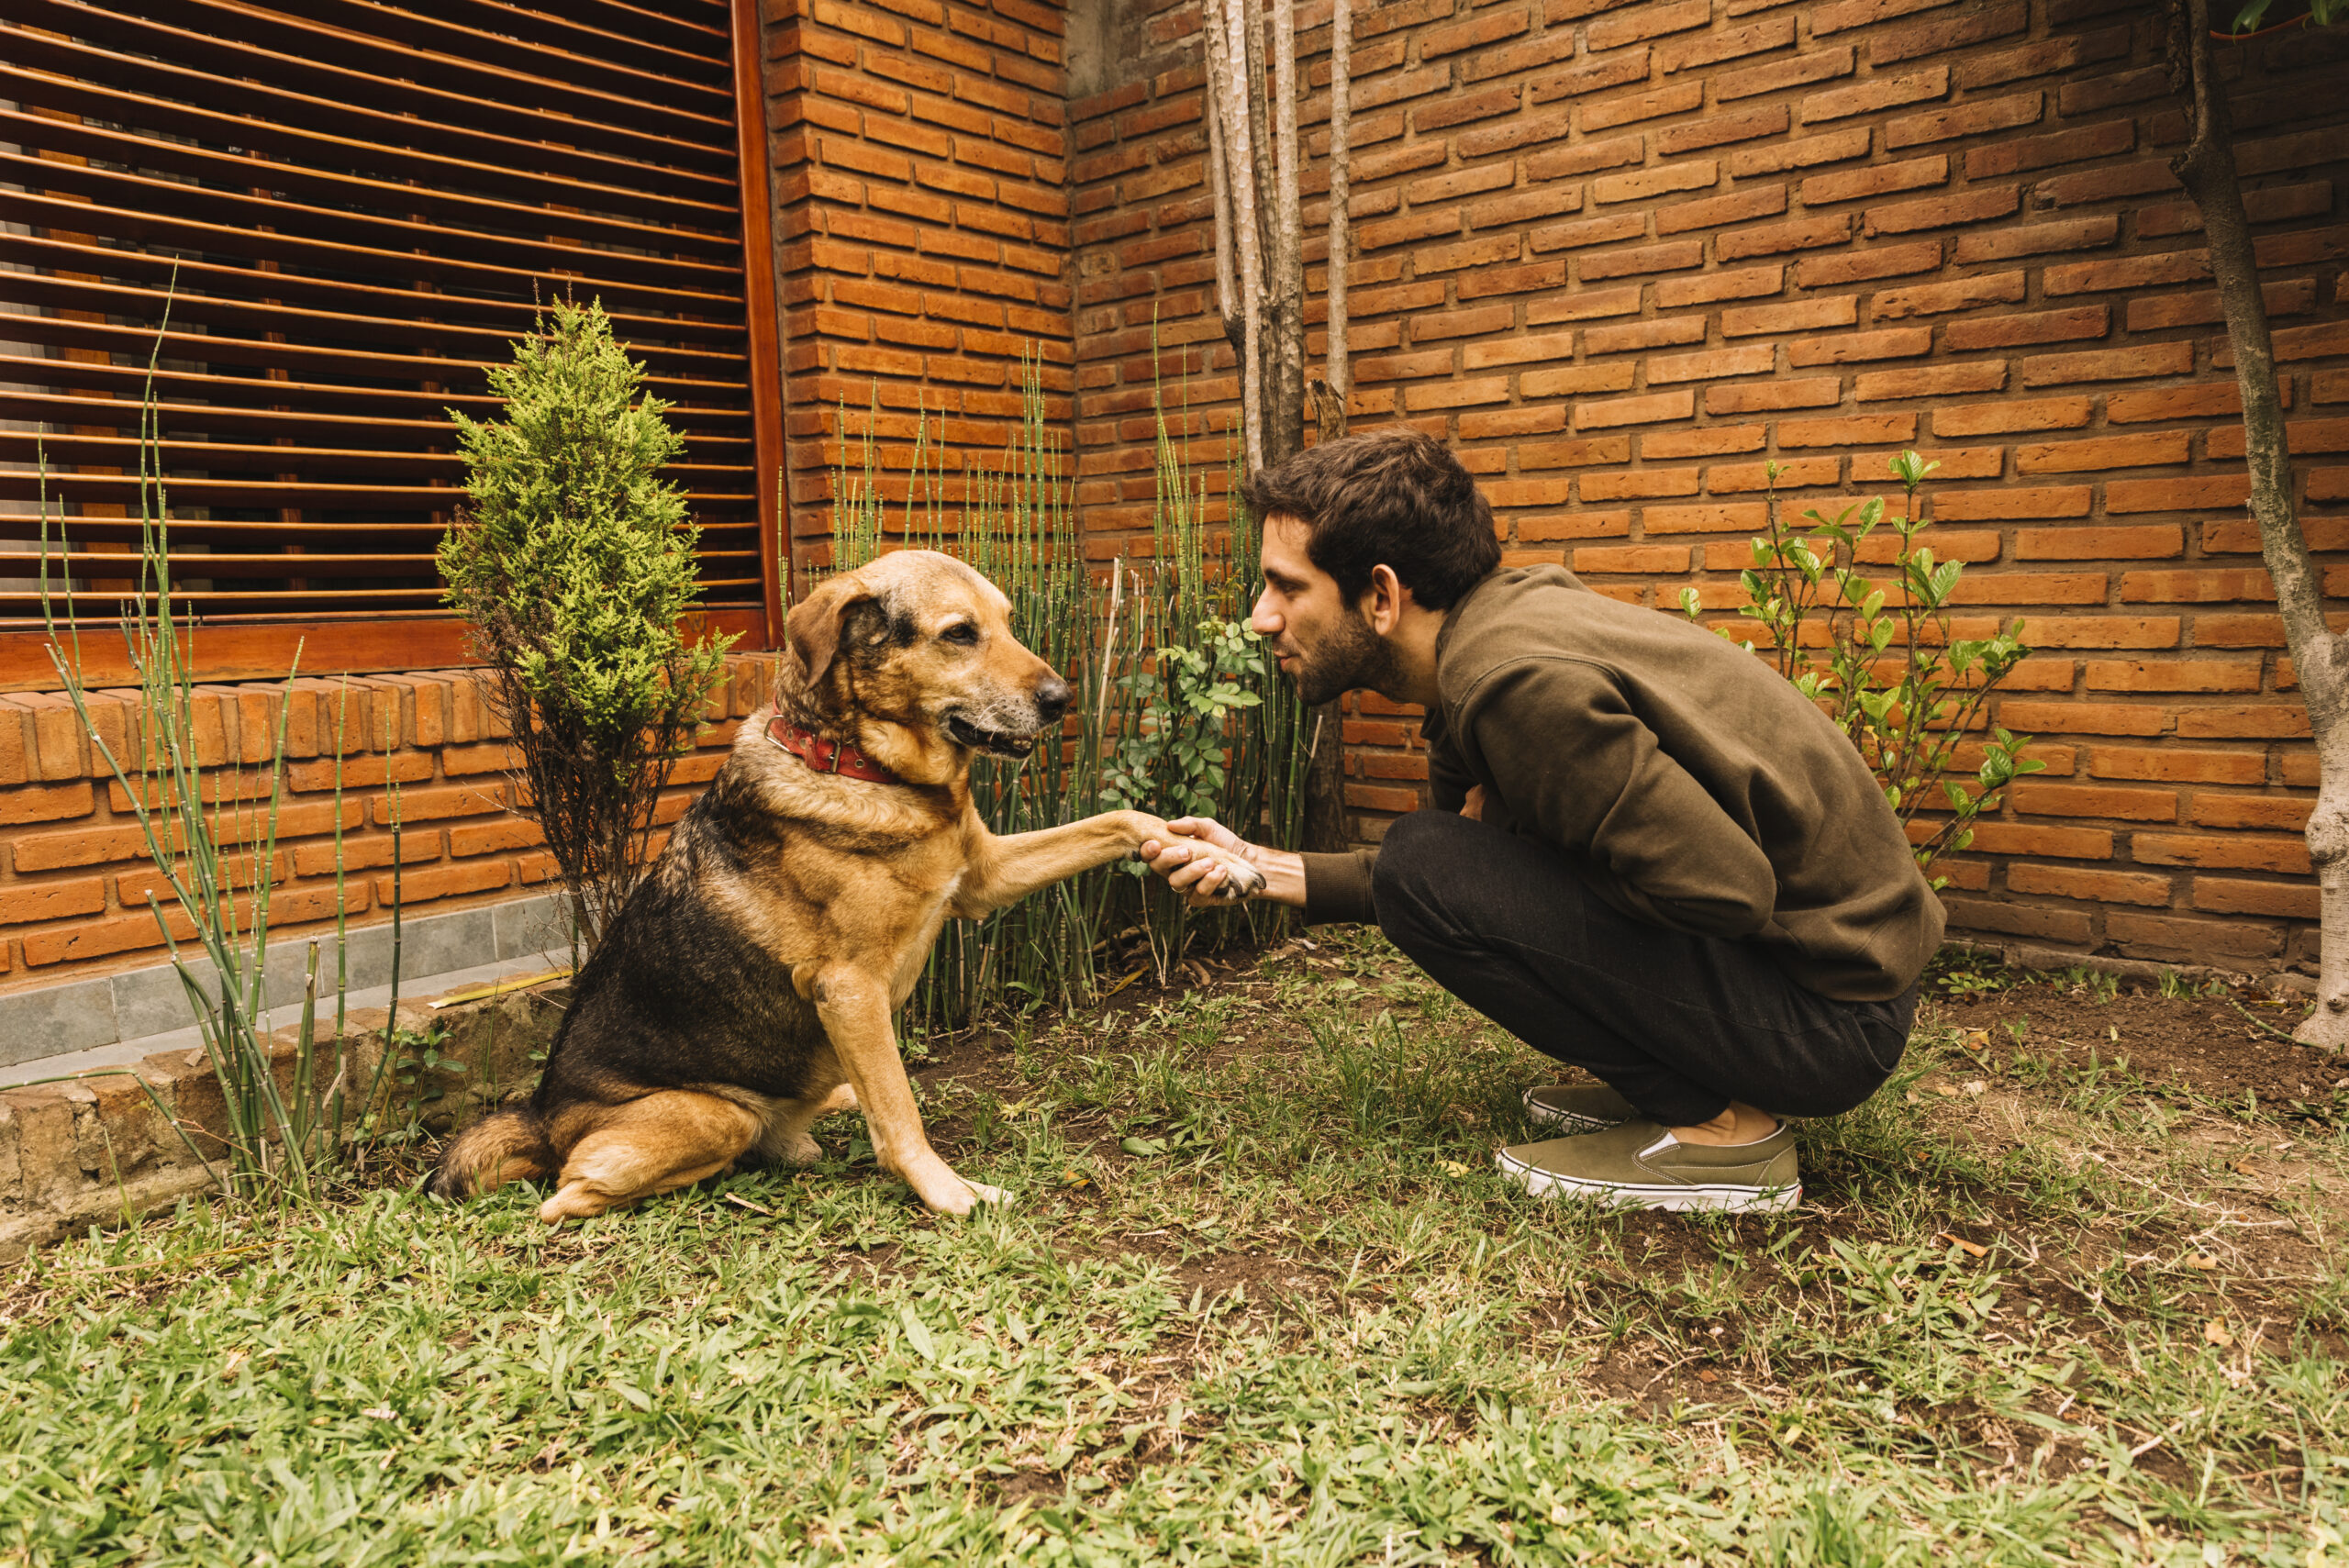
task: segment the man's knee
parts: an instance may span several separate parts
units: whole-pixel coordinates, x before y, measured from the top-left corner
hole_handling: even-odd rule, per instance
[[[1404,816],[1387,826],[1371,871],[1373,900],[1382,929],[1400,943],[1406,934],[1445,923],[1437,915],[1446,902],[1442,891],[1460,875],[1464,840],[1485,828],[1454,814],[1422,809]]]

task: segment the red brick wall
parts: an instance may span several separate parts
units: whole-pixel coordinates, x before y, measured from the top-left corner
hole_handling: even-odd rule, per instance
[[[273,938],[330,932],[334,913],[335,755],[341,753],[345,908],[354,925],[388,920],[393,862],[388,783],[401,787],[401,895],[412,914],[497,901],[547,882],[552,866],[537,828],[507,810],[508,750],[465,671],[351,678],[297,681],[285,723],[288,766],[273,867]],[[152,885],[183,941],[192,934],[155,874],[128,799],[61,695],[0,696],[0,991],[161,962],[163,940],[145,898]],[[284,688],[276,682],[198,689],[196,730],[207,792],[250,798],[264,787]],[[660,807],[660,821],[674,820],[722,763],[737,719],[763,702],[772,680],[772,655],[735,656],[696,754],[680,762]],[[91,718],[118,760],[130,761],[138,694],[92,693]],[[259,841],[266,821],[234,812],[222,841]]]
[[[1783,463],[1793,507],[1886,489],[1885,458],[1911,445],[1937,461],[1929,543],[1968,562],[1962,634],[2022,616],[2037,649],[1998,706],[2046,762],[1949,869],[1954,926],[2083,950],[2254,967],[2312,960],[2315,895],[2300,838],[2315,766],[2248,517],[2237,400],[2194,215],[2165,167],[2182,132],[2155,56],[2152,8],[2111,0],[1413,0],[1357,12],[1352,327],[1356,423],[1405,419],[1454,441],[1494,499],[1512,562],[1564,562],[1611,596],[1664,607],[1692,581],[1711,608],[1731,606],[1768,461]],[[1196,429],[1222,432],[1234,390],[1230,355],[1213,324],[1194,0],[1128,13],[1125,38],[1141,63],[1072,106],[1078,439],[1084,497],[1106,521],[1146,499],[1149,459],[1131,421],[1150,402],[1150,335],[1190,350]],[[2288,35],[2232,51],[2241,153],[2288,395],[2304,517],[2336,592],[2349,578],[2349,289],[2347,39]],[[1365,835],[1418,801],[1424,765],[1409,715],[1367,698],[1348,723],[1350,797]],[[1327,0],[1300,11],[1314,128],[1327,121]],[[1326,175],[1317,161],[1307,182],[1309,283],[1319,320]]]
[[[842,406],[852,439],[863,438],[876,396],[886,494],[898,498],[917,409],[942,417],[948,469],[998,459],[1020,416],[1019,356],[1036,352],[1054,422],[1067,420],[1071,362],[1063,85],[1064,9],[1038,0],[991,0],[983,6],[930,0],[768,0],[765,35],[779,292],[784,318],[788,488],[793,533],[806,560],[827,560],[832,467],[840,461]]]

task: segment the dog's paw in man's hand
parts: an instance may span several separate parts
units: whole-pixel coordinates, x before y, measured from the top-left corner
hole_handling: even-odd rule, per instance
[[[1152,870],[1166,877],[1171,886],[1200,904],[1243,900],[1262,893],[1268,879],[1254,859],[1261,851],[1210,817],[1188,817],[1168,822],[1169,840],[1146,840],[1140,849],[1141,857]]]

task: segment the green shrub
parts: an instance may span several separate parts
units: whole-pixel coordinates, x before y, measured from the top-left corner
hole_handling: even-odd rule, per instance
[[[538,320],[536,335],[515,345],[515,363],[489,370],[492,390],[507,403],[504,422],[481,422],[451,410],[468,472],[468,500],[438,550],[447,601],[469,620],[489,704],[509,727],[519,756],[515,806],[540,825],[591,947],[618,912],[641,872],[659,793],[696,730],[731,637],[688,647],[676,624],[697,590],[696,527],[688,519],[684,493],[656,477],[684,445],[662,417],[668,404],[638,393],[643,373],[615,339],[599,303],[558,302]]]
[[[1782,527],[1775,482],[1779,466],[1768,465],[1767,536],[1751,540],[1753,563],[1740,574],[1746,600],[1737,613],[1764,628],[1776,666],[1807,696],[1820,703],[1867,761],[1906,830],[1920,819],[1929,826],[1910,832],[1917,862],[1929,875],[1939,857],[1968,847],[1976,817],[1998,806],[2000,791],[2015,775],[2043,770],[2044,762],[2021,755],[2031,740],[1988,726],[1971,781],[1952,776],[1957,748],[1978,725],[1990,692],[2032,651],[2021,641],[2022,621],[1985,639],[1953,639],[1950,606],[1964,573],[1961,562],[1940,562],[1916,537],[1930,523],[1920,494],[1925,478],[1939,465],[1907,450],[1888,462],[1905,491],[1904,509],[1889,520],[1897,543],[1882,586],[1857,564],[1861,545],[1887,521],[1883,497],[1846,506],[1831,517],[1813,508],[1803,515],[1815,527],[1799,536]],[[1681,606],[1692,620],[1700,613],[1697,592],[1684,589]]]

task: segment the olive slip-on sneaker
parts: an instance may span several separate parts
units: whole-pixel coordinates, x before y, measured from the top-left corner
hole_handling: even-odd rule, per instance
[[[1529,1118],[1536,1124],[1556,1128],[1566,1135],[1603,1130],[1638,1118],[1639,1112],[1617,1092],[1604,1084],[1538,1086],[1525,1090],[1522,1099]]]
[[[1677,1211],[1779,1212],[1799,1204],[1801,1193],[1792,1127],[1783,1122],[1773,1135],[1754,1142],[1731,1146],[1684,1144],[1653,1121],[1633,1120],[1603,1130],[1501,1149],[1495,1159],[1501,1173],[1536,1195],[1553,1195],[1620,1207]]]

